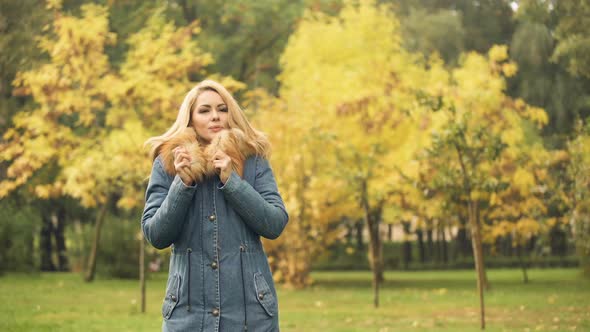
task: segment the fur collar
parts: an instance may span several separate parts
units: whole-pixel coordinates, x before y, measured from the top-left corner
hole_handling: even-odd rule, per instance
[[[204,178],[218,173],[214,167],[212,161],[213,157],[218,151],[222,151],[228,155],[232,161],[232,169],[242,178],[245,159],[255,154],[255,150],[246,140],[246,135],[239,129],[235,128],[221,131],[208,146],[202,146],[197,139],[197,135],[195,131],[192,127],[187,127],[184,132],[170,139],[162,144],[158,150],[166,172],[173,177],[176,173],[174,163],[174,148],[181,146],[185,147],[192,159],[190,170],[191,176],[196,183],[201,182]]]

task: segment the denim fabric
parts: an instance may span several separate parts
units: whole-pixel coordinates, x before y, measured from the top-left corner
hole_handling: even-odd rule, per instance
[[[244,167],[244,180],[233,172],[224,186],[217,176],[208,178],[193,186],[186,186],[178,176],[170,176],[164,170],[161,160],[158,156],[154,162],[146,194],[146,202],[141,221],[144,236],[155,247],[161,249],[172,246],[169,273],[162,307],[163,331],[244,331],[246,324],[248,331],[279,331],[277,296],[267,258],[259,237],[274,239],[281,234],[289,218],[268,161],[259,157],[248,157]]]

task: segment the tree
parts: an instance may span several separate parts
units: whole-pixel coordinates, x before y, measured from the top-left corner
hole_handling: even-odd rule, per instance
[[[556,50],[555,28],[557,12],[552,4],[546,1],[530,0],[521,3],[515,16],[518,24],[510,44],[510,51],[511,57],[518,65],[519,71],[510,81],[512,95],[522,98],[528,103],[546,109],[550,119],[549,125],[545,129],[545,135],[557,141],[551,145],[562,147],[565,140],[557,135],[570,133],[576,118],[584,113],[586,95],[584,83],[567,72],[565,66],[559,64],[551,59]]]
[[[196,38],[204,49],[214,56],[217,61],[212,66],[212,70],[233,77],[239,81],[246,83],[251,89],[262,87],[276,94],[278,87],[276,77],[279,73],[279,58],[295,25],[303,10],[306,1],[278,0],[267,0],[228,2],[219,0],[207,1],[192,1],[181,0],[172,2],[177,6],[170,6],[169,11],[179,25],[184,26],[197,19],[201,22],[203,30]]]
[[[439,49],[439,53],[446,54],[440,50],[457,45],[463,45],[465,51],[473,51],[484,53],[495,44],[508,44],[514,28],[513,13],[510,0],[481,0],[477,1],[471,0],[397,0],[395,1],[382,1],[392,3],[393,7],[402,19],[407,16],[412,21],[412,16],[423,15],[425,19],[434,26],[444,26],[451,29],[449,31],[458,31],[456,23],[450,16],[455,16],[455,20],[461,22],[462,40],[460,44],[455,41],[458,36],[440,36],[445,40],[449,41],[450,45],[437,44],[444,48]],[[425,35],[428,41],[432,41],[428,36],[442,33],[433,31]],[[430,31],[430,27],[418,27],[419,31]]]
[[[22,99],[12,98],[12,82],[15,77],[17,71],[27,68],[42,58],[38,49],[34,47],[35,43],[34,37],[41,32],[43,27],[50,19],[50,14],[42,7],[42,1],[34,0],[19,1],[1,0],[0,6],[0,47],[3,51],[0,55],[0,132],[3,132],[10,127],[10,119],[22,105],[24,101]]]
[[[569,222],[573,227],[575,234],[575,241],[583,270],[586,276],[590,275],[590,194],[589,190],[590,186],[590,125],[580,123],[577,129],[579,134],[576,138],[571,140],[568,145],[568,150],[571,157],[571,161],[567,170],[572,183],[569,200],[570,211],[568,212]]]
[[[280,238],[272,241],[265,241],[265,248],[268,253],[274,279],[282,282],[288,287],[301,288],[309,285],[312,281],[310,277],[311,264],[318,255],[337,239],[340,222],[343,216],[358,216],[346,187],[346,182],[332,176],[336,166],[333,159],[333,135],[327,131],[325,125],[317,122],[313,114],[304,111],[298,102],[288,102],[281,98],[274,97],[260,88],[247,93],[247,111],[257,128],[269,133],[269,137],[274,149],[270,159],[281,193],[289,212],[289,223]]]
[[[507,60],[507,47],[493,47],[488,54],[488,58],[472,53],[466,55],[458,68],[453,70],[447,86],[437,95],[430,95],[424,99],[431,104],[434,111],[443,112],[448,122],[440,129],[434,132],[432,146],[426,149],[430,172],[435,171],[432,181],[428,186],[445,196],[447,202],[457,201],[464,205],[467,211],[476,270],[481,313],[480,314],[481,327],[485,329],[484,290],[486,283],[482,246],[482,216],[485,212],[487,198],[489,194],[503,189],[507,185],[497,176],[504,172],[501,167],[503,161],[507,158],[514,160],[524,139],[523,128],[524,118],[539,125],[546,125],[547,119],[543,110],[527,105],[521,100],[513,100],[504,94],[506,86],[504,77],[513,75],[516,69],[515,65]]]
[[[415,64],[418,58],[402,49],[399,24],[389,7],[376,5],[374,1],[348,1],[336,17],[310,11],[306,13],[296,32],[292,35],[281,61],[283,66],[281,96],[290,111],[295,112],[299,122],[305,122],[304,128],[329,139],[319,149],[324,151],[310,156],[322,162],[319,172],[330,175],[329,183],[346,183],[344,194],[354,198],[368,227],[370,238],[369,256],[373,273],[374,305],[378,306],[378,291],[382,276],[382,253],[379,226],[382,222],[384,209],[390,202],[398,178],[396,167],[406,167],[414,152],[427,138],[425,130],[428,126],[424,108],[415,107],[414,90],[431,78],[424,69]],[[330,160],[328,151],[334,151],[335,159]],[[375,35],[387,37],[375,39]]]
[[[560,159],[561,151],[553,152],[545,150],[539,137],[535,137],[533,143],[531,137],[527,137],[517,146],[518,154],[504,154],[493,173],[496,179],[503,185],[488,195],[489,199],[482,214],[486,222],[484,226],[484,242],[495,244],[499,238],[507,238],[513,248],[515,248],[523,271],[523,280],[526,284],[529,280],[523,255],[523,250],[527,244],[540,235],[549,233],[549,228],[562,220],[550,215],[551,201],[553,195],[562,193],[553,182],[548,169]]]
[[[557,16],[559,17],[556,32],[556,36],[558,43],[554,51],[552,58],[556,61],[563,61],[567,66],[568,71],[575,76],[582,76],[590,79],[590,4],[584,0],[572,0],[570,1],[558,1],[556,6]]]
[[[461,20],[461,16],[451,10],[443,9],[433,12],[429,12],[425,9],[412,9],[408,16],[401,16],[403,33],[403,42],[404,46],[408,51],[421,53],[427,58],[435,52],[441,56],[445,63],[452,65],[457,63],[460,54],[464,51],[465,35],[465,31]]]
[[[36,103],[23,109],[12,118],[12,127],[7,130],[2,138],[6,141],[0,147],[1,160],[9,163],[0,193],[0,197],[6,196],[24,184],[39,198],[43,200],[62,196],[63,183],[56,179],[60,166],[68,162],[67,152],[74,148],[78,138],[92,131],[90,126],[95,119],[95,115],[104,105],[102,89],[95,84],[108,69],[108,60],[102,53],[105,44],[112,40],[112,35],[101,33],[103,27],[109,24],[98,7],[87,6],[84,14],[89,17],[89,28],[77,34],[68,34],[78,22],[73,18],[64,16],[54,9],[55,23],[53,33],[62,34],[60,39],[53,39],[46,36],[39,38],[39,48],[49,56],[51,63],[41,64],[31,70],[19,72],[16,76],[14,94],[24,96],[32,96]],[[46,226],[51,224],[50,218],[58,215],[58,224],[63,231],[61,204],[52,204],[51,209],[42,211]],[[70,43],[79,37],[77,47],[69,47]],[[44,260],[41,265],[51,268],[51,261]],[[45,232],[45,225],[42,229],[42,235],[50,235],[51,231]],[[71,87],[76,87],[77,93],[71,93]],[[50,241],[47,236],[42,236],[42,241]],[[62,233],[58,242],[58,248],[63,239]]]
[[[183,28],[178,28],[162,19],[157,13],[149,20],[143,30],[129,38],[130,48],[126,60],[118,72],[110,67],[104,46],[114,42],[116,36],[108,30],[108,8],[90,4],[81,7],[81,17],[65,15],[57,3],[54,8],[55,19],[50,33],[41,37],[39,47],[50,56],[48,63],[28,71],[18,73],[15,82],[21,94],[32,96],[37,106],[29,111],[20,112],[13,118],[14,126],[5,133],[4,138],[7,142],[0,149],[2,159],[11,163],[7,171],[8,178],[3,180],[0,196],[6,195],[46,169],[52,172],[41,178],[44,182],[33,185],[36,195],[44,199],[66,195],[76,198],[86,207],[100,207],[97,211],[94,242],[86,277],[88,281],[93,279],[101,226],[111,201],[116,202],[120,208],[132,209],[142,204],[145,176],[149,171],[150,161],[141,147],[146,138],[162,132],[175,118],[177,109],[184,95],[194,83],[189,79],[194,75],[205,75],[204,68],[213,61],[209,54],[201,51],[196,42],[191,40],[192,34],[199,31],[197,22]]]

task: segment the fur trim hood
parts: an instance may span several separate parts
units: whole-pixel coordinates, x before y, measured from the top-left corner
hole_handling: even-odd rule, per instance
[[[174,151],[177,147],[182,146],[187,150],[192,160],[190,167],[191,178],[196,182],[201,182],[204,178],[219,173],[213,166],[213,157],[218,151],[222,151],[229,156],[232,162],[232,169],[242,178],[245,159],[255,154],[255,149],[247,142],[246,137],[242,130],[235,128],[221,131],[208,145],[204,146],[199,143],[195,130],[191,127],[187,127],[184,132],[162,144],[158,150],[166,172],[172,176],[176,175],[176,171],[174,165]]]

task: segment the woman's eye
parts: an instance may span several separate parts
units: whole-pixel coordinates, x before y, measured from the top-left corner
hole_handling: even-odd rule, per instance
[[[222,112],[226,112],[229,110],[226,108],[220,108],[219,111]]]
[[[207,109],[201,109],[197,112],[202,113],[206,113],[210,111]]]

